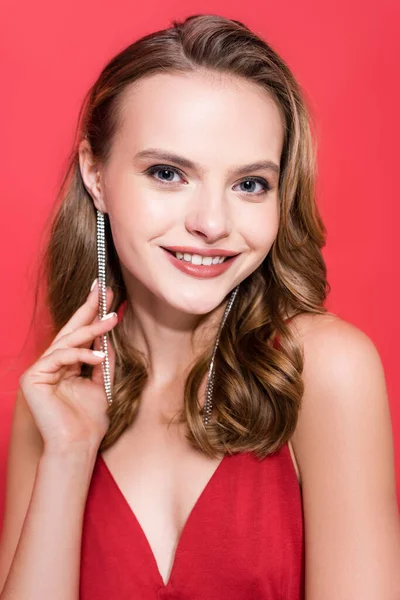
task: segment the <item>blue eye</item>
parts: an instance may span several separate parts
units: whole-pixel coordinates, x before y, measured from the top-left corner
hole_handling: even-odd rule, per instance
[[[156,172],[160,172],[164,175],[167,174],[167,175],[176,174],[180,175],[180,172],[176,169],[172,167],[164,165],[155,165],[151,167],[145,172],[158,181],[162,183],[176,183],[170,178],[161,178],[155,177]]]
[[[173,180],[173,176],[177,175],[183,179],[182,173],[176,168],[168,165],[153,165],[144,172],[157,181],[163,184],[177,183],[177,180]],[[271,186],[269,185],[268,181],[260,177],[249,177],[236,185],[250,184],[251,189],[241,190],[244,193],[248,195],[261,195],[266,193],[271,190]],[[257,183],[261,186],[261,191],[254,191],[253,185]],[[162,177],[156,177],[156,173],[161,173]]]
[[[241,185],[249,183],[252,184],[257,183],[261,185],[262,187],[261,191],[255,192],[255,195],[259,195],[268,191],[271,189],[269,184],[264,178],[256,177],[249,177],[238,184],[239,185]],[[254,192],[254,188],[251,189],[249,190],[250,189],[242,190],[246,193],[250,193]]]

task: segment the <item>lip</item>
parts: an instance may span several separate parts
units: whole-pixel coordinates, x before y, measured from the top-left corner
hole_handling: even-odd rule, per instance
[[[199,278],[210,278],[218,276],[224,273],[236,260],[239,255],[237,254],[221,263],[213,265],[194,265],[190,262],[183,259],[181,260],[177,258],[167,250],[165,248],[161,247],[168,260],[178,269],[187,274]]]
[[[239,254],[239,253],[232,251],[224,249],[213,248],[205,249],[207,248],[202,249],[193,247],[173,246],[166,247],[161,247],[174,252],[178,252],[194,254],[198,254],[202,256],[208,256],[212,257],[219,256],[235,256]]]

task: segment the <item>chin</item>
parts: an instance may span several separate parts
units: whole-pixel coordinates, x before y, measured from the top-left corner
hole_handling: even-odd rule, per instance
[[[200,316],[210,313],[216,309],[225,301],[226,297],[230,292],[226,291],[222,296],[218,293],[211,295],[209,291],[204,290],[201,294],[200,292],[194,297],[188,298],[182,302],[180,298],[179,303],[171,301],[171,306],[185,313]]]

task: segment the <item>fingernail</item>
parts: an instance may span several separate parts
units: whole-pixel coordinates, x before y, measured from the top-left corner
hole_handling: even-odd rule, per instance
[[[117,314],[116,312],[112,312],[105,315],[105,316],[100,319],[101,320],[105,320],[111,318],[118,315]]]
[[[90,291],[93,291],[94,287],[95,288],[97,281],[97,277],[93,282],[91,286]]]
[[[104,358],[105,356],[105,352],[102,351],[98,351],[94,350],[92,351],[94,355],[100,357]]]

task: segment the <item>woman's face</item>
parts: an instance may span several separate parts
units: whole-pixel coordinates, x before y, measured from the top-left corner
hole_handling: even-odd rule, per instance
[[[200,315],[215,309],[232,289],[251,274],[266,257],[277,234],[280,208],[278,186],[280,160],[283,142],[283,126],[278,108],[266,92],[243,80],[208,72],[197,72],[193,74],[156,74],[134,84],[125,93],[119,129],[114,139],[109,162],[101,167],[100,186],[91,188],[96,207],[109,215],[111,230],[129,294],[134,298],[139,296],[153,306],[159,302],[182,312]],[[201,255],[204,250],[230,251],[238,255],[226,263],[221,273],[204,277],[200,266],[187,271],[181,269],[179,261],[163,248],[176,246],[189,247]],[[90,178],[86,172],[85,161],[81,158],[81,169],[85,182],[90,185]],[[257,167],[254,163],[266,163]]]

